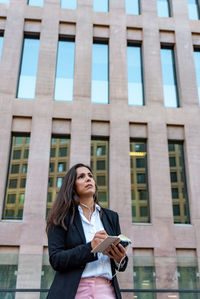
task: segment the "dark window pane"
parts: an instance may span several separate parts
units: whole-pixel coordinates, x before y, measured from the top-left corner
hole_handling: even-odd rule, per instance
[[[49,178],[48,187],[53,187],[53,178]]]
[[[21,182],[20,186],[21,188],[25,188],[26,183],[26,179],[24,177],[22,180],[21,178]]]
[[[97,161],[97,170],[105,170],[106,164],[105,165],[105,160],[99,160],[101,161]]]
[[[139,196],[139,200],[148,200],[148,194],[146,190],[138,190]]]
[[[143,217],[147,217],[148,215],[148,211],[146,206],[144,207],[140,207],[140,216]]]
[[[97,185],[102,186],[106,185],[106,181],[105,176],[97,176]]]
[[[107,196],[106,192],[98,192],[98,200],[101,202],[106,202],[107,200]]]
[[[175,144],[173,143],[169,143],[168,146],[169,152],[174,151],[175,151]]]
[[[48,191],[47,202],[51,202],[52,200],[52,194],[53,193],[49,192]]]
[[[9,188],[17,188],[17,179],[11,179],[9,182]]]
[[[20,165],[19,164],[15,165],[15,164],[11,166],[11,173],[14,174],[19,173],[19,169]]]
[[[137,158],[136,161],[136,167],[139,168],[145,168],[145,159],[143,158]]]
[[[29,151],[30,150],[26,149],[24,151],[24,158],[27,159],[28,159]]]
[[[54,172],[54,163],[50,163],[49,170],[49,172]]]
[[[56,149],[55,148],[51,148],[51,152],[50,155],[51,157],[55,157],[56,151]]]
[[[67,148],[65,147],[61,148],[59,148],[59,157],[66,157],[67,155]]]
[[[13,159],[15,160],[16,159],[20,159],[21,157],[21,150],[14,150],[13,153]]]
[[[16,194],[8,194],[7,199],[7,200],[8,205],[10,202],[10,204],[15,203],[16,199]]]
[[[174,199],[178,199],[179,197],[178,188],[172,188],[172,198]]]
[[[171,180],[171,182],[177,182],[177,172],[170,172]]]
[[[178,205],[173,205],[173,212],[174,216],[180,216],[180,206]]]
[[[176,161],[175,157],[169,157],[170,168],[171,167],[177,166],[176,165]]]
[[[141,174],[137,174],[137,183],[140,184],[145,184],[146,182],[146,175],[142,173]]]

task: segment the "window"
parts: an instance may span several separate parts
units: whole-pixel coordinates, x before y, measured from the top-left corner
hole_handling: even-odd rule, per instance
[[[75,46],[75,42],[73,38],[69,39],[71,38],[60,37],[58,43],[57,63],[56,70],[55,91],[55,100],[60,101],[72,101],[73,97],[73,88],[74,70],[74,66]]]
[[[60,4],[61,2],[61,8],[68,9],[76,9],[77,7],[77,1],[75,0],[61,0]]]
[[[188,0],[188,8],[189,18],[193,20],[199,20],[199,7],[198,0]]]
[[[8,177],[7,184],[3,214],[3,219],[9,219],[13,220],[16,219],[22,219],[23,215],[24,199],[25,194],[25,190],[27,171],[24,171],[24,165],[28,165],[28,155],[25,159],[23,153],[29,149],[29,144],[30,140],[27,135],[13,135],[12,140],[10,158]],[[18,153],[16,156],[16,152]]]
[[[109,204],[109,174],[108,170],[109,152],[109,141],[105,139],[99,138],[92,138],[91,143],[91,168],[93,172],[95,180],[97,184],[98,188],[98,199],[101,204],[101,206],[108,208]]]
[[[138,140],[130,140],[130,154],[131,176],[131,183],[132,205],[132,221],[136,223],[149,223],[149,203],[147,175],[147,158],[146,141]]]
[[[21,62],[21,66],[19,78],[18,85],[17,97],[23,99],[34,99],[35,97],[36,79],[38,62],[39,50],[39,36],[37,35],[25,35]]]
[[[141,46],[139,45],[135,45],[129,42],[128,41],[127,52],[127,60],[128,80],[128,104],[131,105],[136,105],[140,106],[144,105],[144,99],[143,84],[142,63],[142,55]]]
[[[33,6],[43,6],[44,4],[44,0],[28,0],[28,5]]]
[[[63,136],[53,136],[51,140],[51,150],[50,155],[49,174],[48,187],[47,204],[47,214],[50,209],[62,184],[63,177],[64,177],[69,168],[69,163],[70,145],[70,141],[69,137],[64,138]],[[52,152],[54,153],[52,156]]]
[[[94,11],[104,12],[108,12],[109,10],[109,0],[94,0],[93,4],[94,6]]]
[[[108,45],[106,41],[102,41],[98,40],[100,41],[94,41],[92,51],[92,86],[91,95],[92,103],[97,103],[106,104],[110,101],[108,99],[109,93],[108,80],[109,76],[108,69],[108,56],[109,58],[108,49]]]
[[[170,9],[169,0],[157,0],[157,4],[158,16],[161,17],[170,17]]]
[[[198,90],[199,104],[200,102],[200,49],[195,49],[194,52],[194,59],[196,74],[197,86]]]
[[[130,14],[139,15],[140,13],[140,9],[139,0],[126,0],[126,14]]]
[[[53,281],[55,275],[55,271],[52,268],[49,263],[49,258],[47,250],[44,250],[43,257],[42,269],[41,274],[41,289],[49,289]],[[40,299],[45,299],[47,295],[46,293],[40,293]]]
[[[176,71],[174,55],[174,51],[172,48],[168,47],[162,47],[161,50],[161,55],[162,73],[163,85],[164,99],[164,103],[165,107],[171,107],[175,108],[179,106],[178,97],[177,81],[176,76]]]
[[[4,33],[0,32],[0,62],[1,60],[2,51],[3,45],[3,38],[4,40],[3,34]]]
[[[187,193],[186,178],[184,162],[183,142],[176,142],[170,141],[169,144],[169,158],[170,171],[171,184],[172,200],[174,220],[174,223],[190,223],[189,210],[189,205]],[[170,161],[174,161],[172,164]]]
[[[0,0],[0,4],[3,3],[4,4],[8,4],[9,2],[9,0]]]

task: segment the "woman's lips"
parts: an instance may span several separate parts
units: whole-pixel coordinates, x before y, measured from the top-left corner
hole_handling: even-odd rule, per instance
[[[92,184],[88,184],[87,186],[86,184],[86,188],[93,188],[93,185]]]

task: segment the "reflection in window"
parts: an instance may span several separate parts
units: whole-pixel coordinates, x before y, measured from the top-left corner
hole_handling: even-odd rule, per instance
[[[92,137],[91,144],[91,168],[93,172],[96,183],[97,181],[98,191],[98,199],[101,204],[102,207],[108,207],[109,201],[108,195],[109,189],[108,183],[109,181],[108,165],[109,157],[109,141],[105,139],[93,138]]]
[[[3,34],[4,33],[0,32],[0,61],[1,59],[2,52],[3,44],[3,38],[4,40]]]
[[[134,269],[133,267],[134,275],[134,288],[137,289],[143,289],[141,290],[150,289],[156,289],[156,284],[155,269],[153,259],[151,256],[134,256]],[[156,295],[153,293],[139,293],[135,292],[133,297],[140,299],[146,298],[151,299],[156,299]]]
[[[141,46],[132,44],[133,43],[128,43],[127,50],[127,59],[128,79],[128,104],[131,105],[140,105],[138,106],[144,105],[143,85],[142,64],[142,55]]]
[[[36,78],[37,72],[38,61],[39,51],[39,37],[36,35],[25,35],[23,49],[21,63],[21,68],[19,78],[17,96],[18,98],[27,99],[34,99],[35,97]]]
[[[198,0],[188,0],[188,8],[189,18],[193,20],[199,20],[199,7]]]
[[[29,142],[26,140],[30,141],[29,137],[24,135],[13,135],[12,140],[10,158],[8,178],[5,199],[3,214],[3,219],[22,219],[23,216],[24,198],[26,182],[27,171],[24,171],[24,165],[28,165],[28,156],[24,159],[24,152],[29,149]],[[22,199],[23,196],[23,201]]]
[[[126,0],[126,14],[130,14],[139,15],[140,13],[140,11],[139,0]]]
[[[104,12],[108,12],[109,8],[109,0],[94,0],[93,3],[94,7],[94,11]]]
[[[196,74],[197,86],[198,90],[199,104],[200,102],[200,49],[195,49],[194,52],[194,58],[195,66]]]
[[[108,99],[109,92],[108,81],[109,76],[108,71],[108,46],[107,42],[101,41],[96,41],[93,43],[92,54],[92,87],[91,94],[92,102],[95,103],[107,104],[109,100]]]
[[[1,251],[0,258],[0,289],[15,289],[16,287],[17,274],[18,262],[18,254],[13,254],[6,252],[5,253]],[[0,292],[0,298],[2,299],[6,299],[6,298],[10,299],[14,299],[15,297],[15,293]]]
[[[137,222],[144,223],[149,222],[149,202],[147,176],[147,158],[146,141],[138,141],[130,140],[130,153],[131,175],[131,183],[132,205],[132,222]]]
[[[61,8],[68,9],[76,9],[77,7],[77,0],[61,0],[60,4],[61,2]]]
[[[58,137],[54,136],[53,136],[51,140],[50,162],[49,167],[48,191],[47,200],[47,214],[48,212],[52,206],[53,201],[54,201],[59,190],[62,184],[63,177],[65,176],[66,172],[69,168],[69,163],[70,145],[70,141],[69,137],[63,138],[63,136]]]
[[[60,37],[59,40],[58,44],[57,63],[56,70],[55,91],[55,100],[64,101],[72,101],[73,97],[73,89],[74,67],[75,44],[74,39],[70,39],[62,37]]]
[[[157,0],[157,4],[158,16],[161,17],[170,17],[170,9],[169,0]]]
[[[41,6],[42,7],[44,3],[44,0],[28,0],[28,5],[33,6]]]
[[[0,0],[0,3],[7,4],[9,3],[9,0]]]
[[[174,107],[174,108],[179,106],[178,99],[178,92],[177,85],[176,72],[174,54],[174,50],[171,48],[161,48],[161,54],[162,74],[163,83],[164,101],[165,107]]]
[[[183,143],[181,142],[176,142],[170,141],[169,144],[169,164],[172,160],[173,158],[174,163],[170,165],[170,177],[171,181],[172,199],[173,211],[174,219],[174,223],[188,223],[190,222],[189,211],[189,205],[187,193],[186,179],[184,161]]]

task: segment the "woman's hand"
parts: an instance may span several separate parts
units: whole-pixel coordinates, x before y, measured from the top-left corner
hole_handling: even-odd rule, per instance
[[[101,243],[102,243],[103,240],[104,242],[104,238],[105,240],[108,236],[105,230],[104,230],[97,232],[94,236],[94,237],[91,242],[91,245],[92,249],[93,249]]]
[[[119,243],[117,246],[113,244],[111,244],[110,248],[106,251],[105,252],[106,255],[112,259],[114,259],[117,263],[121,263],[120,262],[126,255],[126,249]]]

